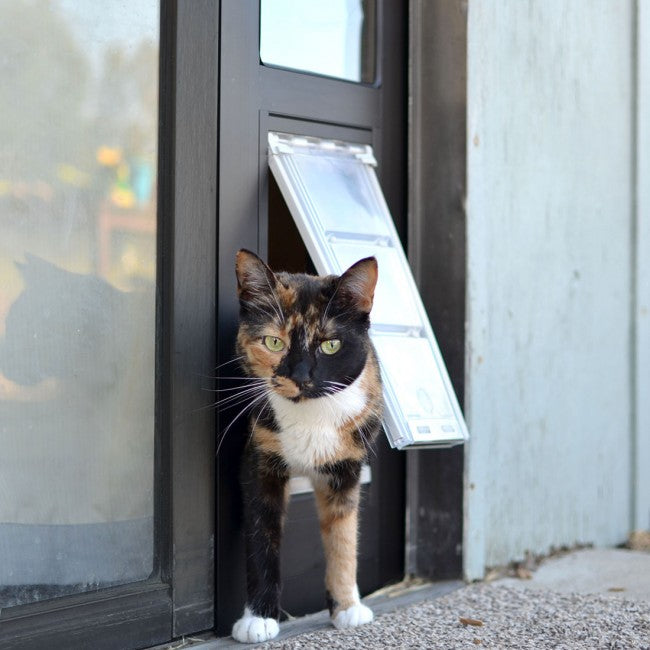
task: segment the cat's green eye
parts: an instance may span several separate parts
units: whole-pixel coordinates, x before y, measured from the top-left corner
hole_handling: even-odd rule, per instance
[[[279,352],[283,350],[285,346],[285,344],[283,340],[277,337],[273,336],[265,336],[263,340],[264,344],[270,351],[275,352]]]
[[[337,339],[327,340],[322,342],[320,346],[321,349],[325,354],[332,355],[339,351],[341,347],[341,341]]]

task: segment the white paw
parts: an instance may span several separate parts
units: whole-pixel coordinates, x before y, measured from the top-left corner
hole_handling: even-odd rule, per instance
[[[362,625],[371,622],[373,619],[373,611],[362,603],[358,603],[346,609],[339,612],[332,620],[333,625],[338,629],[342,629]]]
[[[279,632],[279,626],[277,620],[270,618],[265,618],[254,616],[248,608],[245,608],[244,614],[233,626],[232,633],[232,637],[236,640],[243,643],[251,643],[262,642],[275,638]]]

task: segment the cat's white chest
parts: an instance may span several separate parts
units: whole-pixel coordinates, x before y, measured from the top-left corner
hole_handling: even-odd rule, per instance
[[[278,435],[284,458],[294,472],[306,472],[335,458],[342,443],[340,433],[340,429],[344,422],[360,414],[364,409],[367,399],[360,381],[358,379],[349,386],[336,394],[295,402],[275,394],[270,395],[270,399],[280,431]]]

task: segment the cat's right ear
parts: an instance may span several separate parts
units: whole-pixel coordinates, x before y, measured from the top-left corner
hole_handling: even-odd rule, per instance
[[[362,313],[369,314],[373,305],[374,294],[378,278],[378,267],[376,257],[369,257],[358,261],[343,273],[339,280],[338,291],[351,301],[352,305]]]
[[[238,295],[241,300],[247,301],[264,296],[268,296],[274,289],[277,281],[275,275],[267,265],[255,254],[245,249],[237,251],[235,267],[238,285]]]
[[[52,278],[57,274],[61,275],[66,273],[63,269],[50,262],[30,253],[24,252],[25,262],[15,260],[14,264],[26,282],[32,282],[36,283],[41,282],[43,278]]]

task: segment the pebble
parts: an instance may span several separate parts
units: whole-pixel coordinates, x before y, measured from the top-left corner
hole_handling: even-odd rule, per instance
[[[335,650],[398,649],[454,650],[474,647],[506,649],[535,649],[552,648],[559,650],[601,649],[650,650],[650,603],[625,600],[621,595],[611,596],[583,595],[517,589],[501,585],[478,583],[433,600],[426,601],[377,617],[372,624],[340,631],[334,629],[304,634],[282,641],[267,643],[257,647],[266,650],[319,650],[326,648]],[[461,619],[482,622],[481,626],[461,623]]]

